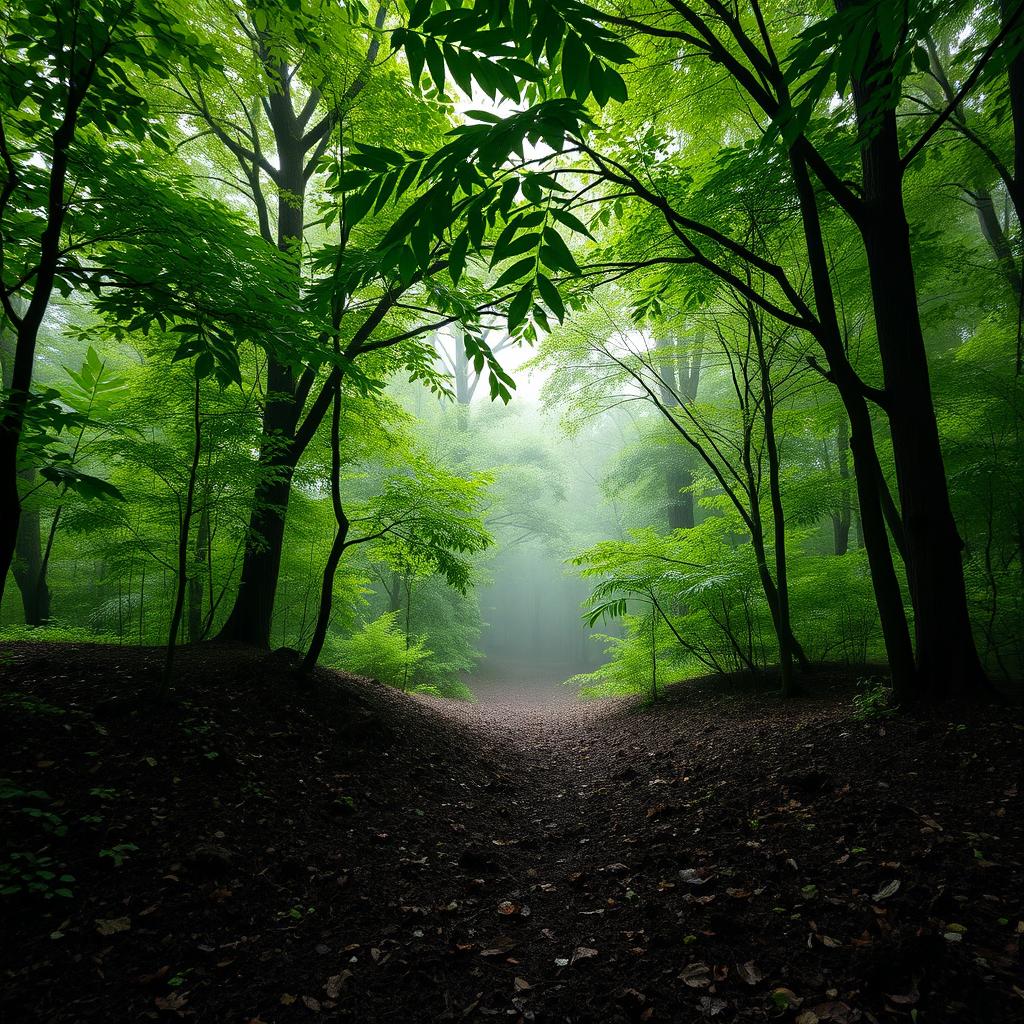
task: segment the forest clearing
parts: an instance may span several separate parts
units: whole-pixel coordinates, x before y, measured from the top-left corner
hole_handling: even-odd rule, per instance
[[[0,0],[0,1022],[38,1022],[537,1021],[1011,1022],[1024,1018],[1021,770],[1024,742],[1024,0],[302,0]]]

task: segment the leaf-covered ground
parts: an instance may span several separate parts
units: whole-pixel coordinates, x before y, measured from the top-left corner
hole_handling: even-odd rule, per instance
[[[0,884],[2,899],[0,1019],[6,1023],[171,1020],[214,1022],[520,1020],[583,1022],[720,1020],[986,1022],[1019,1021],[1024,1014],[1020,951],[1024,928],[1024,835],[1019,784],[1023,732],[1018,715],[1006,709],[948,709],[938,717],[855,720],[843,681],[824,677],[818,696],[783,704],[769,696],[694,686],[652,711],[627,701],[577,705],[492,689],[474,706],[411,698],[372,683],[322,672],[312,693],[292,689],[285,660],[222,647],[183,651],[176,698],[155,708],[150,701],[160,654],[120,648],[8,646],[2,653],[0,727]]]

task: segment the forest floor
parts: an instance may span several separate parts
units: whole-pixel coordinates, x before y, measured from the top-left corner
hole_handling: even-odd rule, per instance
[[[932,716],[854,719],[848,680],[824,675],[814,696],[787,702],[734,687],[688,684],[653,710],[629,700],[585,704],[492,686],[472,706],[407,696],[371,682],[322,671],[307,693],[294,689],[285,659],[229,648],[185,649],[173,700],[153,707],[160,652],[122,648],[10,644],[0,652],[0,888],[32,887],[0,898],[0,1022],[309,1022],[558,1021],[562,1022],[825,1021],[1010,1022],[1024,1018],[1024,820],[1019,779],[1024,725],[1007,708],[948,708]]]

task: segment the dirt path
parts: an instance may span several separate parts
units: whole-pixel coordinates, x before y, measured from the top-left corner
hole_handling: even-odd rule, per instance
[[[684,701],[649,710],[624,701],[575,705],[563,691],[491,686],[474,706],[405,697],[385,687],[326,675],[312,692],[290,687],[279,662],[236,650],[184,650],[176,701],[156,715],[141,698],[159,673],[159,653],[74,647],[44,652],[25,646],[7,656],[0,733],[0,777],[10,782],[0,810],[5,865],[29,853],[45,870],[73,876],[70,898],[24,891],[9,898],[0,939],[0,1020],[82,1024],[158,1020],[254,1024],[327,1021],[420,1023],[499,1020],[599,1024],[642,1021],[898,1022],[984,1024],[1018,1021],[1024,1001],[1019,959],[1024,924],[1019,721],[1004,712],[951,710],[940,718],[855,721],[842,686],[785,706],[771,697],[690,688]]]

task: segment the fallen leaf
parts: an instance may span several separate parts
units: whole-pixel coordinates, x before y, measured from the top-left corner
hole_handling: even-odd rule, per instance
[[[793,990],[785,987],[777,987],[772,992],[771,996],[774,1003],[782,1009],[799,1007],[803,1003],[803,999],[797,995]]]
[[[689,987],[694,988],[702,988],[711,985],[710,969],[707,964],[699,962],[695,962],[685,966],[677,977]]]
[[[878,892],[873,895],[872,900],[877,901],[886,899],[892,896],[899,890],[900,886],[899,880],[891,880],[881,887]]]
[[[574,950],[569,961],[570,965],[580,960],[592,958],[598,956],[598,950],[588,947],[579,946]]]
[[[726,1001],[719,998],[705,996],[700,999],[699,1004],[702,1013],[712,1017],[722,1012],[729,1005]]]
[[[329,977],[325,983],[324,987],[329,999],[337,999],[348,980],[353,976],[353,972],[349,970],[345,970],[340,973]]]
[[[736,973],[747,985],[754,986],[758,984],[764,979],[765,975],[757,966],[755,962],[752,960],[745,963],[736,965]]]
[[[697,869],[690,868],[679,870],[679,877],[688,884],[696,886],[700,886],[706,884],[714,876],[702,876]]]
[[[312,997],[303,995],[301,998],[304,1005],[309,1009],[315,1012],[319,1012],[321,1008],[321,1005],[319,1001]]]
[[[96,929],[99,934],[107,936],[127,931],[131,929],[131,922],[128,916],[112,919],[96,919]]]

